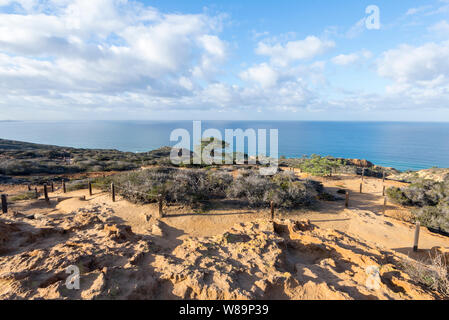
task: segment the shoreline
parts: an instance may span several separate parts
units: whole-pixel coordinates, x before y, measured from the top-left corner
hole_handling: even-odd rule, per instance
[[[55,150],[59,149],[65,152],[74,152],[78,151],[93,152],[112,152],[127,155],[132,154],[138,156],[145,155],[162,150],[166,151],[171,147],[166,146],[142,152],[122,151],[116,148],[83,148],[39,143],[5,139],[0,138],[0,150],[2,154],[0,154],[0,160],[1,160],[4,152],[11,151],[23,152],[29,150],[48,149]],[[439,167],[427,167],[415,170],[400,170],[394,167],[381,165],[377,163],[373,163],[370,159],[362,159],[339,157],[331,155],[326,155],[322,154],[321,157],[325,158],[329,157],[329,158],[345,160],[352,160],[365,161],[372,164],[375,167],[390,169],[403,173],[434,169],[444,169]],[[293,160],[293,161],[302,159],[302,157],[286,156],[281,155],[279,159],[280,165],[284,160],[287,161]]]

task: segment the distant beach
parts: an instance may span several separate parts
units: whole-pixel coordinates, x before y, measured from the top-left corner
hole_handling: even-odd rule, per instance
[[[279,129],[279,154],[288,158],[314,154],[329,155],[336,157],[366,159],[378,165],[392,167],[401,170],[418,170],[433,167],[449,167],[449,123],[413,123],[391,122],[311,122],[289,121],[202,121],[203,129],[214,128],[224,131],[224,129]],[[140,152],[148,151],[164,146],[176,144],[169,141],[171,131],[177,128],[192,130],[192,121],[1,121],[0,126],[0,138],[46,144],[83,148],[117,149],[121,151]]]

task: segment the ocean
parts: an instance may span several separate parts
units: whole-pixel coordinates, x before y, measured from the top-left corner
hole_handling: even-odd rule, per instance
[[[401,170],[417,170],[435,167],[449,167],[449,123],[364,122],[312,122],[290,121],[202,121],[203,130],[210,128],[218,129],[224,133],[224,129],[279,129],[279,154],[288,158],[314,154],[329,155],[336,157],[366,159],[378,165],[392,167]],[[1,121],[0,126],[0,138],[46,144],[83,148],[100,148],[134,152],[144,152],[164,146],[172,146],[177,142],[170,142],[170,134],[174,129],[183,128],[192,132],[192,121]]]

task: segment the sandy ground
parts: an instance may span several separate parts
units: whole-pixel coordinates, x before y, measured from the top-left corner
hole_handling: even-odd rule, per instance
[[[363,183],[362,194],[360,194],[361,177],[353,176],[337,176],[330,178],[313,178],[321,181],[328,192],[340,197],[345,197],[335,192],[340,189],[345,189],[350,191],[349,209],[344,208],[344,201],[327,202],[322,200],[315,209],[306,211],[276,212],[277,217],[293,219],[308,219],[314,224],[325,229],[332,229],[353,234],[367,241],[383,247],[416,257],[425,256],[425,252],[435,246],[449,247],[449,238],[430,232],[425,228],[421,227],[419,247],[422,254],[414,254],[412,250],[415,230],[415,226],[405,221],[410,215],[409,210],[394,204],[388,203],[384,214],[383,209],[384,198],[382,195],[383,183],[381,179],[365,177]],[[239,204],[230,202],[222,209],[218,207],[206,212],[199,213],[187,208],[177,206],[164,208],[165,217],[161,220],[173,229],[171,237],[178,239],[184,239],[191,236],[200,237],[217,235],[224,232],[236,224],[243,222],[250,222],[256,219],[270,216],[269,210],[240,209]],[[66,213],[74,211],[87,205],[100,205],[110,207],[116,216],[120,218],[138,234],[144,234],[148,231],[147,216],[158,217],[158,208],[156,204],[142,205],[133,204],[118,197],[114,204],[109,195],[98,190],[94,190],[94,194],[89,196],[87,190],[81,190],[64,194],[59,188],[54,193],[50,193],[50,198],[63,200],[50,210]],[[10,209],[28,212],[29,202],[23,201],[12,205]],[[27,186],[8,186],[8,193],[13,194],[27,191]],[[384,186],[405,186],[405,183],[386,180]],[[307,175],[296,173],[301,178],[309,178]],[[86,196],[86,201],[80,200],[82,196]],[[31,206],[31,211],[35,210],[35,206]],[[42,210],[46,212],[44,204]]]
[[[108,194],[95,190],[91,197],[85,189],[64,194],[59,189],[50,194],[50,203],[40,200],[17,201],[9,206],[13,216],[7,216],[8,222],[4,227],[12,234],[26,235],[25,240],[18,241],[18,253],[9,247],[6,253],[13,259],[0,259],[4,273],[0,275],[0,298],[64,298],[61,289],[61,271],[41,286],[46,290],[34,291],[26,287],[14,268],[24,261],[23,254],[29,259],[30,249],[36,255],[52,255],[42,246],[28,239],[39,239],[43,229],[61,227],[70,234],[62,240],[58,230],[54,243],[48,246],[59,252],[65,252],[64,259],[69,255],[92,256],[94,250],[85,251],[80,249],[73,252],[66,248],[77,242],[103,247],[101,253],[115,258],[116,252],[125,252],[132,258],[109,261],[99,253],[95,265],[122,264],[121,271],[149,272],[152,276],[150,294],[147,289],[138,293],[125,280],[115,285],[122,288],[118,298],[194,298],[215,299],[223,298],[238,299],[242,298],[339,299],[383,299],[436,298],[408,282],[407,277],[398,271],[382,273],[385,286],[377,293],[364,290],[365,268],[371,264],[392,265],[391,261],[406,256],[416,259],[425,259],[433,247],[449,247],[449,238],[434,234],[422,227],[418,253],[412,253],[415,226],[396,218],[406,218],[411,214],[405,209],[389,203],[383,214],[382,179],[364,178],[363,193],[359,194],[360,176],[340,176],[322,180],[327,192],[337,195],[338,188],[350,190],[350,204],[347,210],[343,201],[328,202],[322,201],[313,210],[290,212],[276,212],[276,217],[284,227],[294,225],[294,221],[309,219],[311,227],[307,227],[302,237],[291,231],[284,236],[274,230],[277,224],[269,223],[269,210],[242,210],[235,201],[206,212],[199,213],[183,207],[164,207],[165,218],[159,219],[157,205],[136,205],[120,198],[114,203]],[[81,296],[69,296],[69,298],[86,298],[105,297],[104,288],[108,286],[107,297],[115,294],[110,282],[105,281],[106,273],[91,267],[89,277],[93,277],[90,285]],[[250,250],[254,261],[241,262],[244,242],[261,241],[271,248],[260,247]],[[26,187],[12,187],[0,186],[0,190],[9,194],[24,192]],[[248,274],[227,279],[225,275],[231,271],[239,274],[241,268],[251,268]],[[246,241],[227,242],[230,230]],[[245,291],[243,283],[254,283],[263,281],[257,288],[252,287]],[[225,272],[218,267],[224,260],[233,267]],[[280,263],[262,268],[271,258],[280,259]],[[281,278],[285,282],[278,288],[266,289]],[[111,234],[126,242],[110,242]],[[204,247],[211,248],[215,253],[204,255]],[[28,262],[20,270],[28,275]],[[386,186],[402,184],[392,181],[385,181]],[[209,279],[206,272],[211,272],[217,278]],[[155,248],[163,254],[150,253]],[[13,241],[6,236],[1,242]],[[280,274],[290,273],[284,280]],[[15,289],[11,283],[20,282]],[[140,266],[137,271],[131,268],[136,265]],[[354,275],[362,277],[354,282]],[[347,261],[358,261],[347,266]],[[177,274],[185,274],[180,280]],[[56,259],[51,265],[57,265]]]

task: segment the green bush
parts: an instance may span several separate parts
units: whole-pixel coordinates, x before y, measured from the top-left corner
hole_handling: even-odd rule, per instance
[[[401,205],[413,207],[412,212],[416,221],[420,221],[422,225],[449,233],[449,181],[439,182],[422,179],[414,179],[414,182],[406,188],[391,188],[387,189],[387,197],[393,202]]]
[[[399,188],[395,187],[391,187],[386,190],[386,194],[390,201],[397,204],[405,206],[412,205],[412,203],[410,199],[406,197],[406,196],[403,191]]]
[[[341,160],[335,159],[331,157],[323,157],[314,154],[310,158],[304,157],[300,160],[302,160],[297,166],[303,172],[311,174],[315,176],[328,176],[333,174],[331,173],[339,168],[342,164]]]

